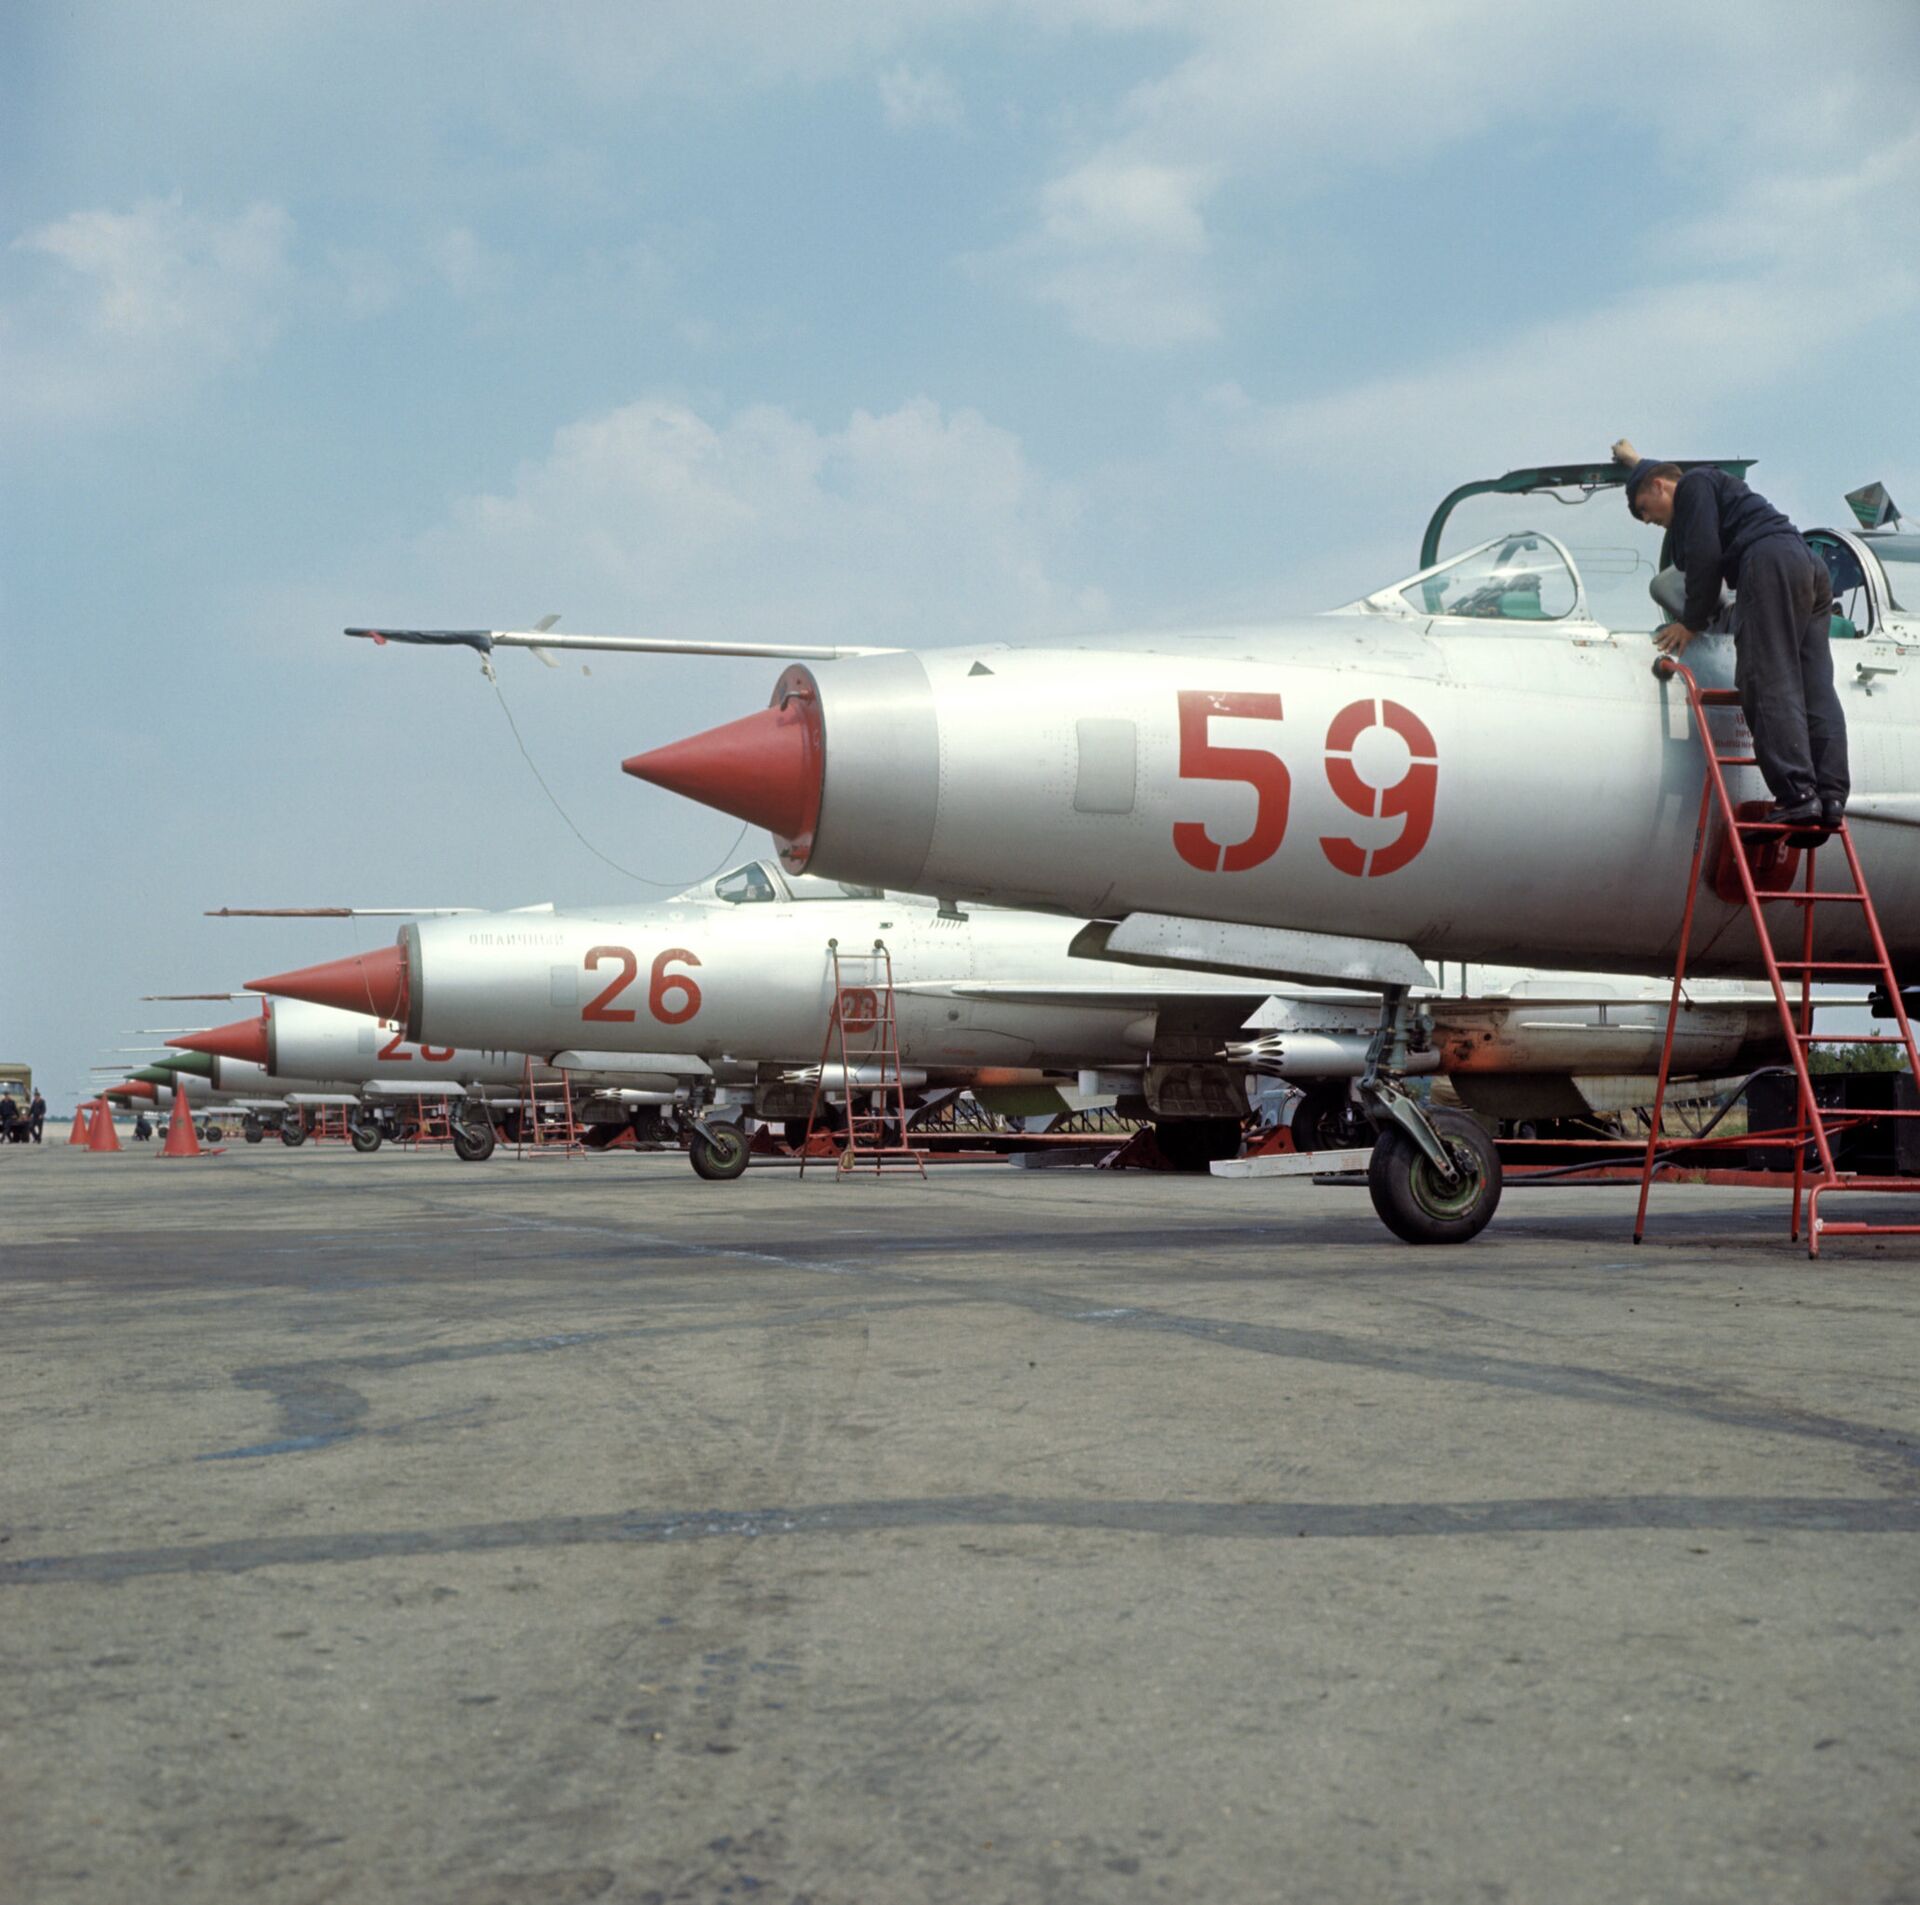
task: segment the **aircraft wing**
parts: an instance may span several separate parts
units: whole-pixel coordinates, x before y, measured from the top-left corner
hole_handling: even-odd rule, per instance
[[[1003,981],[971,979],[948,981],[896,981],[895,993],[939,995],[987,1002],[1069,1008],[1146,1010],[1173,1004],[1211,1004],[1255,1010],[1271,995],[1264,989],[1170,984],[1165,986],[1089,983],[1037,984],[1014,980]]]
[[[1057,1010],[1155,1012],[1161,1035],[1180,1033],[1224,1038],[1242,1029],[1271,995],[1258,987],[1243,989],[1176,981],[1159,985],[1133,977],[1124,983],[1089,982],[1054,984],[985,980],[896,983],[895,991],[972,1000],[989,1004],[1033,1006]]]

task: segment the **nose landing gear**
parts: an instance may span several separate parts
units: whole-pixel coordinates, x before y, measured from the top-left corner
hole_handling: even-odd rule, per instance
[[[1378,1134],[1369,1166],[1369,1190],[1376,1212],[1393,1233],[1411,1244],[1463,1243],[1483,1229],[1499,1204],[1502,1187],[1501,1165],[1490,1138],[1467,1113],[1425,1106],[1403,1086],[1411,1035],[1416,1028],[1405,985],[1386,989],[1381,1016],[1358,1087],[1360,1098]]]

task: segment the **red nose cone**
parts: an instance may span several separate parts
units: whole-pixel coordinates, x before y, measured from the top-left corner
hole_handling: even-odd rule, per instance
[[[372,953],[337,960],[247,983],[248,990],[297,999],[389,1020],[404,1021],[407,1007],[407,976],[404,954],[397,944]]]
[[[109,1088],[101,1095],[109,1098],[122,1099],[142,1099],[153,1101],[157,1099],[157,1094],[153,1085],[135,1080]]]
[[[624,760],[626,773],[769,830],[788,849],[788,858],[804,860],[818,819],[824,771],[823,730],[814,689],[804,670],[793,670],[782,680],[771,707],[690,738]]]
[[[264,1067],[268,1064],[267,1016],[264,1010],[260,1015],[165,1041],[169,1047],[227,1057]]]

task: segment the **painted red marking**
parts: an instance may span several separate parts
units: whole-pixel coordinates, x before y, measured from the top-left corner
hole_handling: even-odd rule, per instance
[[[1284,839],[1289,810],[1290,775],[1278,756],[1267,750],[1215,746],[1210,739],[1210,718],[1221,716],[1279,721],[1284,717],[1278,693],[1179,691],[1180,778],[1250,785],[1257,795],[1253,829],[1244,840],[1225,845],[1214,840],[1202,822],[1186,821],[1175,823],[1171,837],[1178,853],[1186,863],[1206,872],[1238,872],[1258,866],[1271,857]]]
[[[1349,704],[1335,715],[1328,729],[1325,767],[1329,785],[1339,800],[1353,812],[1369,819],[1402,818],[1405,824],[1395,839],[1367,848],[1348,838],[1325,836],[1319,844],[1334,868],[1355,877],[1380,877],[1405,867],[1422,851],[1432,831],[1438,779],[1437,748],[1431,731],[1418,715],[1392,700],[1368,699]],[[1353,763],[1352,752],[1365,732],[1383,724],[1406,741],[1411,757],[1406,773],[1391,786],[1377,787],[1363,778]]]
[[[618,976],[581,1010],[582,1021],[631,1023],[637,1018],[634,1008],[615,1008],[611,1002],[631,984],[637,975],[637,959],[629,948],[601,944],[589,949],[584,958],[585,970],[594,971],[606,960],[617,960],[621,966]]]
[[[670,961],[697,967],[702,963],[697,956],[684,948],[670,948],[657,955],[651,968],[648,1001],[653,1016],[662,1024],[677,1025],[691,1019],[700,1009],[702,997],[696,982],[688,975],[666,971]],[[683,995],[682,1004],[670,1010],[665,1004],[666,995],[675,990]]]

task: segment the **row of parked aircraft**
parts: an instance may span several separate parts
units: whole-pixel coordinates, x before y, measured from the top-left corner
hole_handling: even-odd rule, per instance
[[[834,993],[828,946],[890,949],[902,1085],[917,1104],[969,1090],[986,1108],[1042,1116],[1096,1101],[1153,1122],[1164,1157],[1197,1164],[1235,1152],[1257,1080],[1278,1079],[1303,1088],[1291,1124],[1305,1149],[1354,1136],[1352,1084],[1365,1070],[1377,1009],[1364,991],[1090,963],[1072,951],[1088,922],[990,905],[948,908],[927,897],[861,888],[755,860],[656,906],[445,913],[409,921],[390,948],[253,982],[264,997],[258,1014],[170,1041],[183,1055],[136,1077],[155,1091],[180,1078],[193,1102],[270,1116],[296,1142],[302,1126],[282,1109],[351,1103],[369,1149],[385,1123],[422,1097],[453,1096],[469,1109],[456,1141],[469,1157],[492,1149],[494,1116],[519,1105],[531,1059],[535,1084],[570,1083],[601,1122],[683,1126],[702,1175],[731,1176],[746,1164],[736,1114],[795,1127],[808,1116]],[[1609,975],[1549,975],[1472,967],[1421,991],[1412,1071],[1446,1076],[1461,1100],[1497,1118],[1546,1118],[1586,1109],[1571,1081],[1646,1071],[1658,1058],[1665,988]],[[1682,1017],[1678,1051],[1684,1072],[1721,1075],[1771,1062],[1779,1047],[1770,1001],[1750,988],[1705,981]],[[827,1089],[836,1099],[875,1083],[828,1065]]]
[[[1277,1076],[1308,1088],[1295,1123],[1310,1144],[1364,1123],[1375,1136],[1369,1183],[1381,1218],[1410,1241],[1457,1241],[1478,1232],[1500,1199],[1500,1163],[1479,1119],[1432,1104],[1413,1080],[1442,1073],[1468,1111],[1513,1118],[1569,1109],[1573,1079],[1648,1070],[1656,1060],[1705,764],[1682,694],[1653,674],[1642,579],[1659,568],[1617,499],[1597,542],[1513,526],[1442,558],[1444,534],[1462,503],[1492,495],[1506,515],[1611,497],[1623,472],[1599,464],[1538,466],[1458,488],[1433,515],[1416,572],[1326,614],[1258,625],[1116,637],[1068,647],[822,648],[514,631],[349,629],[381,641],[495,652],[506,647],[765,656],[785,663],[766,710],[628,759],[626,771],[770,830],[778,850],[657,907],[421,916],[382,952],[258,981],[264,1016],[217,1032],[209,1090],[324,1080],[375,1100],[431,1067],[480,1106],[535,1061],[623,1106],[685,1122],[707,1175],[745,1166],[726,1109],[779,1118],[811,1093],[833,992],[826,946],[885,944],[893,956],[903,1067],[916,1092],[1100,1091],[1156,1121],[1170,1151],[1203,1159],[1233,1140],[1251,1079]],[[1852,496],[1860,526],[1808,533],[1828,564],[1858,789],[1849,811],[1898,968],[1920,967],[1920,761],[1915,755],[1920,548],[1877,485]],[[1781,1060],[1781,1029],[1746,910],[1710,892],[1702,896],[1675,1070],[1729,1075]],[[1722,629],[1688,651],[1703,686],[1731,685],[1733,644]],[[1823,958],[1858,952],[1842,920],[1819,947]]]

